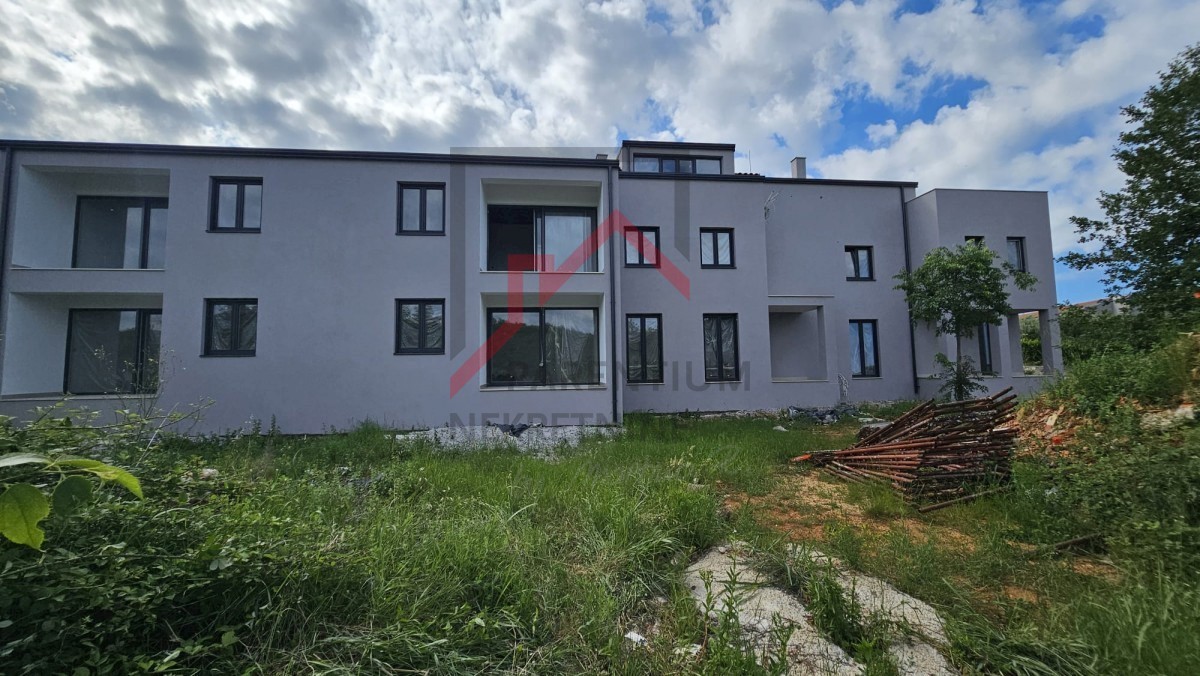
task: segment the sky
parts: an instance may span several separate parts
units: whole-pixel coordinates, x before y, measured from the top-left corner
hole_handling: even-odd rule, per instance
[[[222,0],[0,0],[0,138],[443,152],[463,147],[615,146],[624,138],[737,143],[737,170],[788,176],[790,158],[805,155],[811,175],[829,178],[917,180],[922,192],[935,187],[1048,190],[1056,255],[1077,247],[1069,216],[1102,217],[1095,198],[1124,182],[1110,155],[1125,124],[1119,109],[1136,102],[1173,58],[1200,35],[1200,0],[258,0],[253,3]],[[1059,300],[1082,301],[1102,296],[1098,273],[1056,267]]]

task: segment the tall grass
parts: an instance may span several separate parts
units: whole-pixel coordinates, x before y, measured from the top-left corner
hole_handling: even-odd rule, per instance
[[[151,669],[345,672],[529,670],[544,672],[636,670],[675,671],[685,665],[672,648],[701,640],[704,630],[675,580],[694,552],[727,536],[717,489],[765,491],[781,458],[805,448],[805,433],[779,434],[766,420],[716,421],[634,416],[623,440],[593,439],[549,462],[511,452],[450,453],[429,447],[400,447],[386,431],[368,423],[348,433],[303,439],[268,435],[191,441],[177,438],[139,463],[132,453],[122,458],[142,479],[148,499],[138,504],[109,494],[80,519],[49,522],[46,555],[14,547],[0,548],[0,619],[12,616],[4,608],[25,607],[3,631],[0,647],[15,672],[38,673],[86,666],[102,672]],[[657,637],[659,651],[631,651],[625,630],[655,625],[672,628]]]

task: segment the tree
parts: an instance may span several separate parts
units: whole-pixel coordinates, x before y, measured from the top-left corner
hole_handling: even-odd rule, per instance
[[[944,375],[948,383],[957,383],[950,392],[955,399],[963,399],[979,388],[977,381],[979,374],[961,349],[962,337],[971,338],[979,326],[998,323],[1006,316],[1013,313],[1006,287],[1009,278],[1022,290],[1032,289],[1038,281],[1032,274],[1018,270],[1007,261],[995,266],[996,255],[982,244],[971,242],[952,249],[940,247],[930,252],[917,270],[901,272],[894,277],[900,282],[895,288],[905,292],[913,321],[931,325],[938,335],[951,335],[955,337],[958,359]],[[943,354],[939,362],[946,368],[948,361]]]
[[[1200,44],[1187,49],[1160,74],[1159,82],[1148,90],[1139,104],[1122,109],[1127,122],[1136,128],[1121,133],[1114,155],[1120,169],[1127,177],[1123,188],[1117,193],[1102,192],[1099,201],[1108,221],[1072,217],[1080,242],[1092,251],[1068,253],[1061,261],[1076,269],[1101,268],[1109,295],[1125,294],[1143,318],[1185,325],[1200,317]]]

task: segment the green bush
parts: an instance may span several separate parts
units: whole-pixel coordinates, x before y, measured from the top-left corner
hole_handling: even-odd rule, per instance
[[[1194,369],[1198,362],[1196,341],[1185,338],[1148,352],[1106,352],[1069,366],[1066,374],[1051,387],[1049,393],[1052,398],[1068,403],[1076,412],[1087,415],[1104,415],[1114,410],[1121,401],[1134,402],[1149,406],[1161,406],[1179,403],[1191,386]]]
[[[1061,346],[1064,363],[1070,368],[1085,360],[1111,353],[1144,353],[1175,339],[1178,331],[1188,327],[1169,325],[1149,321],[1137,313],[1129,312],[1114,314],[1068,305],[1060,307],[1059,322]],[[1022,326],[1023,346],[1025,337],[1025,322]]]

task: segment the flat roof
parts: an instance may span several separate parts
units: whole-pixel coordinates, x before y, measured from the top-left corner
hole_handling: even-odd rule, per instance
[[[622,147],[642,147],[668,149],[672,148],[679,149],[689,149],[710,150],[731,151],[735,151],[735,144],[712,143],[678,142],[666,141],[650,141],[626,139],[622,143]]]
[[[458,154],[301,149],[205,146],[127,143],[22,140],[0,139],[0,148],[11,148],[12,150],[157,155],[213,156],[296,159],[378,161],[444,163],[606,168],[618,166],[618,160],[614,159]]]
[[[915,188],[919,183],[910,181],[862,180],[846,179],[770,177],[750,174],[661,174],[657,173],[621,171],[618,176],[623,180],[637,179],[658,180],[694,180],[807,185],[836,185],[870,187],[888,187]]]

